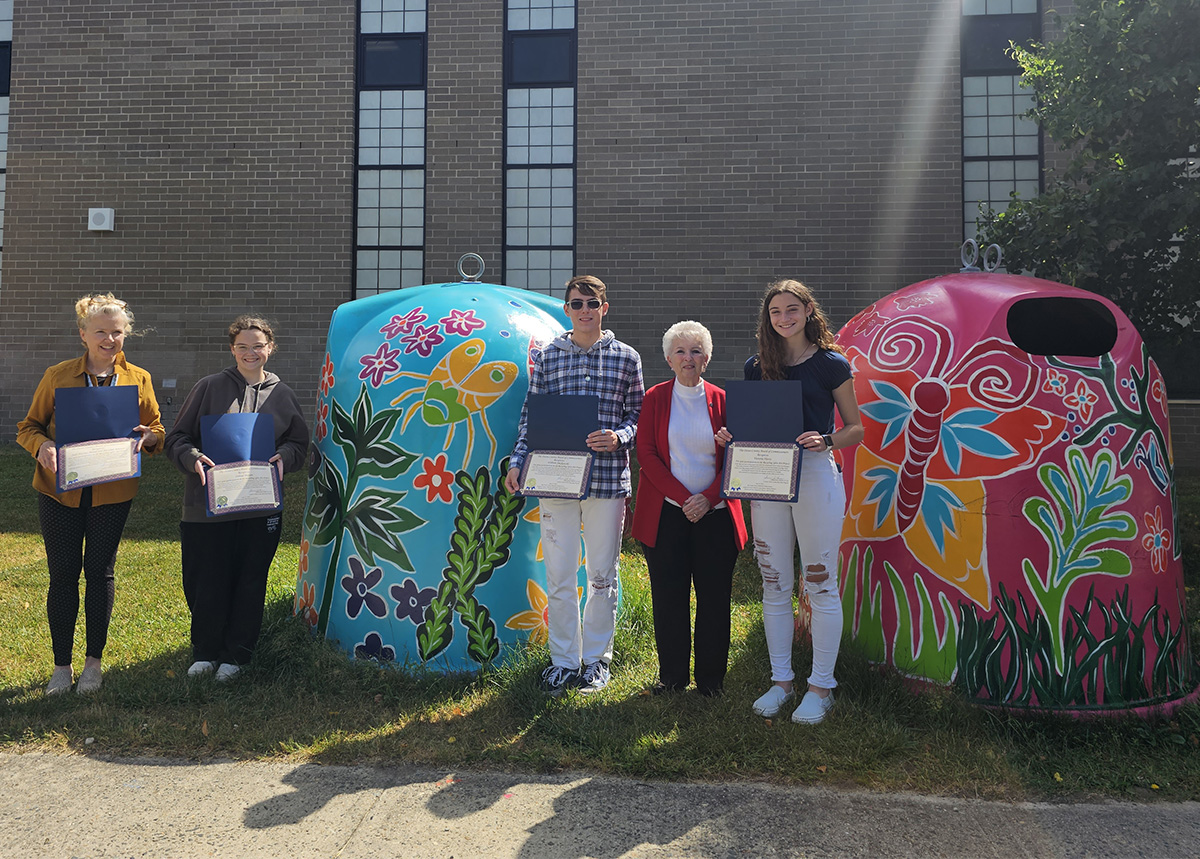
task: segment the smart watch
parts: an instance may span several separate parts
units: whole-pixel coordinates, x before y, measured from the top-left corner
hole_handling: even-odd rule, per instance
[[[828,450],[833,450],[833,438],[831,434],[823,434],[822,438]]]

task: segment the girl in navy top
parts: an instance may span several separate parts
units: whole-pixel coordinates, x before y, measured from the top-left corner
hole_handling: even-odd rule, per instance
[[[864,435],[849,364],[835,343],[826,319],[810,290],[797,280],[781,280],[770,284],[763,298],[757,335],[759,350],[745,365],[746,380],[800,381],[804,415],[804,429],[796,438],[804,457],[796,503],[751,501],[751,517],[756,556],[763,579],[764,628],[771,662],[773,686],[753,704],[755,714],[774,718],[794,696],[792,663],[793,623],[793,550],[798,540],[805,586],[812,612],[813,665],[802,701],[791,716],[795,723],[819,724],[833,705],[834,672],[842,631],[842,611],[837,578],[837,562],[845,505],[844,487],[831,451],[858,443]],[[721,444],[733,439],[724,427],[715,436]],[[834,432],[834,407],[843,425]]]

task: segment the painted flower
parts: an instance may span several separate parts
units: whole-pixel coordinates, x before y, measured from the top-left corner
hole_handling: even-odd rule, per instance
[[[1163,525],[1161,507],[1156,506],[1154,514],[1144,513],[1144,519],[1148,532],[1143,537],[1142,542],[1143,548],[1150,552],[1152,569],[1155,574],[1162,574],[1166,569],[1168,551],[1171,545],[1171,536],[1169,530]]]
[[[384,598],[373,592],[373,588],[381,581],[383,574],[382,568],[376,567],[368,571],[359,558],[351,556],[349,562],[351,574],[341,578],[341,586],[349,595],[346,606],[347,617],[356,619],[364,606],[376,617],[382,618],[387,616],[387,606]]]
[[[335,380],[334,373],[334,366],[328,353],[327,352],[321,371],[319,389],[322,396],[326,396],[333,385]]]
[[[448,504],[453,501],[453,494],[454,474],[445,468],[447,459],[446,453],[441,453],[434,459],[427,458],[422,462],[423,473],[414,478],[413,486],[418,489],[425,489],[427,503],[433,503],[436,499]]]
[[[1086,422],[1090,420],[1093,405],[1098,401],[1099,397],[1089,389],[1084,380],[1080,379],[1077,383],[1075,390],[1064,398],[1064,404],[1073,409],[1077,409],[1082,420]]]
[[[1068,376],[1064,373],[1054,368],[1049,368],[1047,372],[1046,378],[1042,386],[1042,391],[1062,396],[1066,396]]]
[[[547,643],[548,639],[548,599],[544,590],[533,580],[529,579],[526,587],[530,608],[513,615],[505,623],[506,628],[516,630],[529,630],[529,643],[540,645]]]
[[[473,310],[463,311],[452,309],[447,317],[443,317],[439,321],[447,333],[464,336],[468,336],[472,331],[485,327],[485,321],[476,318]]]
[[[406,336],[401,338],[400,342],[405,345],[404,354],[409,354],[415,351],[422,357],[430,357],[433,347],[443,343],[445,339],[439,331],[437,324],[430,326],[416,325],[413,331]]]
[[[363,380],[370,379],[372,386],[377,387],[381,384],[385,375],[390,372],[398,371],[401,367],[397,359],[401,353],[399,349],[393,350],[388,348],[388,343],[382,343],[374,354],[363,356],[359,359],[364,368],[360,373],[358,378]]]
[[[316,441],[321,441],[328,433],[328,426],[327,422],[329,410],[328,404],[324,402],[319,402],[316,411],[316,425],[314,433]]]
[[[1150,397],[1156,401],[1165,408],[1167,405],[1167,398],[1163,381],[1161,378],[1155,378],[1151,384],[1149,391]]]
[[[402,584],[392,584],[389,590],[390,595],[397,603],[395,610],[396,619],[402,620],[407,619],[413,623],[419,625],[423,619],[424,611],[431,603],[437,592],[435,588],[420,589],[414,579],[406,578]]]
[[[897,309],[903,311],[908,311],[920,307],[930,305],[934,303],[934,298],[930,295],[922,293],[920,294],[904,296],[896,298],[894,302]]]
[[[296,595],[294,610],[294,614],[299,617],[310,627],[316,626],[318,619],[318,614],[315,608],[315,586],[308,582],[301,582],[301,590]]]
[[[402,316],[393,316],[389,322],[380,329],[380,333],[385,334],[389,339],[396,336],[409,333],[413,327],[427,320],[427,315],[422,312],[423,308],[419,306]]]
[[[361,659],[373,659],[383,662],[391,662],[395,660],[395,650],[390,646],[384,645],[380,634],[376,632],[369,632],[363,642],[355,646],[354,651],[355,657]]]

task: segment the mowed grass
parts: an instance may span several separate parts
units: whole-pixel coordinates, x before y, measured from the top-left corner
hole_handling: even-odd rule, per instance
[[[0,446],[0,629],[0,748],[112,755],[160,755],[187,758],[281,759],[346,764],[413,762],[448,768],[487,767],[540,772],[568,769],[660,779],[712,780],[748,779],[1012,799],[1157,798],[1200,800],[1200,705],[1185,706],[1169,721],[1049,719],[998,715],[964,703],[951,689],[914,690],[898,676],[873,667],[846,646],[839,662],[838,704],[826,723],[813,728],[753,717],[749,705],[769,684],[757,570],[748,552],[738,560],[734,598],[734,642],[724,698],[644,695],[657,674],[646,567],[636,544],[627,544],[622,563],[623,604],[611,687],[599,695],[549,699],[537,690],[537,677],[547,658],[544,649],[532,649],[476,676],[450,676],[353,660],[291,617],[304,486],[297,474],[287,480],[284,540],[271,570],[265,629],[253,663],[238,681],[225,686],[187,678],[189,616],[181,593],[177,523],[182,479],[161,456],[148,460],[119,556],[117,601],[105,657],[105,685],[97,696],[42,696],[52,661],[44,608],[47,576],[30,477],[33,462],[15,445]],[[1200,642],[1196,580],[1200,572],[1200,479],[1180,484],[1181,528],[1189,586],[1193,642]],[[84,647],[81,617],[76,647],[78,669]],[[806,645],[797,645],[797,665],[811,660]]]

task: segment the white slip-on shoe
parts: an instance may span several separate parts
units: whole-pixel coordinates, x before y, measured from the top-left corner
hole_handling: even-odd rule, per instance
[[[834,702],[834,696],[831,690],[824,699],[814,691],[809,690],[804,696],[801,702],[792,715],[792,722],[803,724],[817,724],[823,721],[827,713],[832,709]]]
[[[61,671],[55,670],[52,675],[45,689],[45,695],[49,696],[61,694],[70,691],[74,683],[74,678],[70,669],[65,669]]]
[[[216,682],[224,683],[228,682],[237,676],[241,672],[241,667],[235,664],[229,663],[222,663],[216,670],[215,678]]]
[[[102,684],[102,677],[101,668],[97,666],[86,666],[82,671],[77,681],[75,689],[78,694],[86,694],[94,692],[100,689]]]
[[[781,686],[772,685],[769,690],[755,701],[752,708],[755,714],[766,718],[772,718],[778,715],[783,706],[794,697],[794,691],[785,691]]]
[[[211,661],[195,661],[189,668],[187,672],[187,676],[192,677],[196,677],[212,673],[217,667],[216,663]]]

